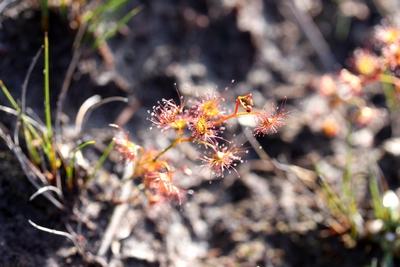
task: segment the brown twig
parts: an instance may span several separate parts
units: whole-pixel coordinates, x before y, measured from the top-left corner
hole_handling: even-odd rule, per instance
[[[317,26],[311,18],[296,6],[296,3],[292,0],[286,0],[285,2],[296,19],[298,24],[302,30],[317,54],[320,60],[326,71],[333,71],[337,63],[333,56],[329,46]]]
[[[65,100],[68,90],[71,84],[73,74],[78,64],[81,53],[80,44],[86,30],[86,25],[82,23],[79,28],[73,44],[74,50],[72,58],[67,70],[62,86],[57,102],[57,105],[55,121],[55,129],[61,134],[62,128],[61,130],[60,124],[62,113],[64,100]]]

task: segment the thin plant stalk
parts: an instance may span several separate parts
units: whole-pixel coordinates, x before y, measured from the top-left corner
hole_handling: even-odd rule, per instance
[[[44,146],[47,156],[49,160],[53,176],[56,176],[57,168],[58,164],[54,147],[53,142],[53,135],[51,115],[50,97],[49,72],[49,47],[48,34],[49,33],[45,32],[44,41],[44,96],[45,100],[44,101],[45,115],[46,133],[44,137],[45,142]]]
[[[49,76],[49,49],[48,34],[49,33],[45,32],[44,43],[44,90],[45,104],[44,102],[45,108],[45,119],[47,131],[47,136],[51,141],[53,133],[52,130],[51,114],[50,97]]]
[[[153,158],[153,162],[157,161],[160,157],[168,151],[173,148],[177,145],[181,143],[188,142],[194,141],[193,140],[193,139],[189,137],[189,138],[182,137],[178,137],[169,144],[171,145],[169,145],[156,155],[154,159]]]
[[[41,6],[42,25],[44,31],[46,32],[48,31],[49,23],[49,13],[48,4],[48,0],[41,0],[40,4]]]

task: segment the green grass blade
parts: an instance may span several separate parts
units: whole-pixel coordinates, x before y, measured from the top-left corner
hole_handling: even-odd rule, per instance
[[[44,31],[46,32],[48,31],[49,21],[49,15],[48,0],[41,0],[40,3],[41,7],[42,25]]]
[[[342,179],[343,181],[343,196],[345,203],[345,204],[348,208],[348,212],[350,216],[354,215],[354,214],[358,213],[358,211],[354,192],[352,189],[352,179],[351,164],[352,156],[350,152],[349,152],[347,156],[346,164]]]
[[[334,192],[334,191],[331,187],[325,180],[326,179],[322,179],[322,188],[323,192],[327,198],[328,206],[331,211],[334,215],[339,215],[343,216],[344,214],[347,218],[347,211],[340,198],[338,194]]]
[[[129,20],[140,12],[142,8],[140,6],[135,8],[134,8],[131,10],[123,17],[119,20],[118,20],[116,24],[103,34],[101,36],[97,37],[95,43],[95,47],[98,47],[102,43],[115,35],[117,32],[119,30],[129,22]]]
[[[342,216],[346,214],[346,210],[339,195],[336,193],[325,179],[323,174],[319,166],[317,164],[315,167],[315,171],[318,175],[320,178],[320,185],[323,192],[327,199],[328,208],[330,209],[332,214],[335,215],[342,215]]]
[[[343,181],[343,188],[342,195],[344,203],[346,210],[347,216],[350,220],[351,224],[351,233],[353,238],[356,238],[362,223],[362,218],[359,211],[356,199],[355,193],[352,188],[353,176],[351,169],[352,157],[351,149],[349,147],[346,158],[346,163],[342,179]]]
[[[375,217],[381,219],[385,219],[385,209],[382,204],[382,197],[380,193],[378,182],[376,178],[374,177],[370,177],[369,182],[369,188],[372,200],[372,204]]]
[[[25,140],[25,144],[26,143],[29,156],[29,158],[35,163],[33,164],[39,165],[41,162],[41,158],[36,148],[33,144],[34,143],[33,139],[32,134],[25,125],[24,123],[23,126],[23,132]]]
[[[84,142],[79,145],[74,149],[74,153],[76,153],[76,152],[81,150],[90,145],[94,145],[96,142],[94,140],[91,140]]]
[[[103,152],[96,164],[92,176],[91,174],[90,179],[96,177],[97,173],[103,165],[108,156],[111,152],[114,147],[116,141],[112,140]]]
[[[83,150],[87,146],[95,144],[95,142],[94,140],[90,140],[82,143],[75,148],[74,148],[72,152],[73,154],[71,159],[67,167],[66,168],[67,181],[67,185],[69,189],[72,189],[73,185],[73,178],[74,168],[76,160],[76,153],[79,151]]]
[[[49,161],[51,170],[53,174],[55,174],[60,164],[59,160],[57,158],[55,150],[53,143],[53,135],[51,115],[50,96],[49,75],[50,77],[49,64],[49,47],[48,34],[49,33],[45,32],[44,41],[44,98],[45,98],[44,102],[45,114],[46,134],[44,140],[43,148],[47,157]]]
[[[52,129],[51,114],[50,98],[49,77],[49,48],[48,35],[46,31],[44,39],[44,92],[45,100],[44,104],[45,110],[45,120],[47,131],[48,138],[51,140],[53,135]]]
[[[20,107],[10,93],[8,89],[0,79],[0,87],[2,91],[10,103],[13,108],[18,112],[22,121],[23,132],[28,152],[30,158],[35,164],[39,164],[41,161],[39,154],[37,150],[33,144],[33,140],[40,140],[42,139],[39,134],[36,130],[27,120],[25,115],[23,114],[19,114],[23,111],[21,109]]]
[[[8,89],[5,85],[1,79],[0,81],[0,87],[3,93],[4,94],[11,105],[17,112],[21,112],[21,108],[19,106],[16,101],[10,93]]]
[[[84,22],[88,22],[91,20],[101,20],[100,16],[104,16],[105,13],[109,13],[113,12],[117,10],[125,4],[127,3],[127,0],[110,0],[100,5],[96,8],[93,10],[89,11],[84,14],[83,19]]]

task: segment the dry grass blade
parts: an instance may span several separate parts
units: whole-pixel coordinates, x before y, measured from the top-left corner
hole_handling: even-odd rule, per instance
[[[17,121],[14,131],[14,143],[19,146],[19,137],[18,139],[21,123],[21,118],[24,113],[25,115],[26,107],[26,95],[29,81],[33,70],[36,65],[43,48],[41,47],[35,55],[29,67],[22,86],[21,101],[21,112]]]
[[[75,130],[76,134],[79,134],[81,131],[83,122],[87,112],[88,112],[91,107],[100,102],[101,98],[99,95],[93,95],[84,101],[84,102],[80,107],[77,113],[75,120]]]
[[[29,81],[33,70],[36,65],[39,58],[43,49],[43,47],[41,47],[37,52],[32,60],[32,61],[29,67],[23,83],[22,85],[21,102],[21,113],[24,114],[25,114],[26,106],[26,95]]]
[[[0,136],[5,142],[8,147],[15,155],[20,164],[22,169],[30,182],[34,186],[39,190],[42,186],[39,185],[38,178],[42,183],[46,181],[46,179],[42,173],[34,167],[34,166],[25,155],[22,151],[20,147],[15,145],[11,137],[7,132],[7,131],[3,125],[0,125]],[[43,195],[56,207],[62,210],[64,209],[63,204],[52,195],[48,192],[44,192]]]
[[[69,233],[62,231],[52,229],[38,225],[29,219],[28,221],[32,226],[41,231],[42,231],[53,234],[65,237],[72,241],[74,244],[78,244],[77,243],[75,239],[74,236]]]
[[[45,130],[44,126],[36,121],[36,120],[30,117],[25,115],[24,118],[25,119],[37,129],[42,132]],[[15,116],[19,116],[19,112],[16,110],[12,108],[6,106],[0,105],[0,111],[2,111]]]
[[[83,128],[85,123],[88,119],[91,113],[96,109],[103,105],[111,102],[115,102],[117,101],[127,103],[128,99],[124,97],[120,97],[118,96],[101,99],[101,97],[97,95],[95,95],[86,100],[82,105],[77,114],[75,122],[75,131],[77,135],[79,135]]]
[[[45,186],[37,190],[29,199],[29,201],[33,201],[36,197],[48,191],[52,191],[54,192],[61,197],[62,197],[62,193],[60,189],[54,186],[48,185],[50,186]]]
[[[73,234],[63,231],[53,229],[38,225],[31,220],[27,221],[35,228],[41,231],[52,234],[64,237],[70,240],[74,245],[75,246],[79,253],[84,259],[88,265],[93,266],[107,266],[103,259],[99,257],[92,255],[90,252],[86,251],[79,241],[79,237],[75,233]],[[67,229],[73,233],[73,232],[71,228],[67,223]]]

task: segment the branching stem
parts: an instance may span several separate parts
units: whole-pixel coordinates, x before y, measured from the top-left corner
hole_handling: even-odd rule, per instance
[[[193,138],[191,137],[185,137],[181,136],[175,139],[165,148],[158,154],[157,154],[153,160],[153,162],[157,161],[161,156],[171,149],[177,146],[178,144],[186,142],[192,142],[193,140]]]

